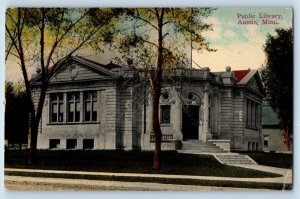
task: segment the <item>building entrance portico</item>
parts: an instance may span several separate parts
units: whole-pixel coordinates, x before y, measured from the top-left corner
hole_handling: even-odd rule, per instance
[[[182,111],[182,128],[183,140],[187,140],[192,139],[198,140],[199,138],[199,109],[200,107],[196,105],[184,105]]]

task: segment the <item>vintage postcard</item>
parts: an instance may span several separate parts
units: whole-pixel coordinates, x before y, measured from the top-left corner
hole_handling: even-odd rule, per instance
[[[294,40],[293,21],[293,9],[289,7],[248,7],[126,8],[23,8],[7,8],[5,26],[5,99],[5,186],[7,190],[48,190],[105,191],[109,190],[154,191],[225,191],[291,190],[293,186],[293,44]]]

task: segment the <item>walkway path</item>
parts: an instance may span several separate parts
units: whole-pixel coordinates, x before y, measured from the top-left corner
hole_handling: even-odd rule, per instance
[[[197,176],[181,175],[151,174],[129,173],[121,173],[99,172],[94,172],[72,171],[50,170],[23,169],[5,168],[5,172],[21,172],[31,173],[54,174],[61,174],[82,175],[103,176],[112,177],[110,176],[127,177],[138,177],[136,178],[144,177],[166,179],[185,179],[190,180],[188,179],[204,180],[227,181],[250,182],[274,183],[291,184],[292,182],[292,170],[259,165],[235,165],[241,167],[258,170],[270,172],[279,174],[284,176],[283,177],[267,178],[245,178],[227,177],[205,176]]]
[[[106,181],[96,180],[75,179],[51,178],[29,177],[11,176],[5,176],[5,187],[10,190],[25,190],[29,191],[40,190],[56,190],[54,191],[62,190],[69,190],[82,191],[80,190],[89,191],[110,191],[114,190],[131,191],[249,191],[253,190],[258,191],[263,191],[263,189],[236,188],[232,187],[222,187],[206,186],[188,185],[166,184],[157,183],[133,182]]]

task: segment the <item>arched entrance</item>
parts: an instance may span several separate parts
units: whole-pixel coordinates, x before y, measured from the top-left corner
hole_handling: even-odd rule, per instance
[[[183,99],[182,114],[182,130],[183,140],[195,139],[198,140],[199,138],[199,121],[200,101],[200,97],[196,94],[192,92],[190,92],[185,95]]]
[[[199,106],[195,105],[185,105],[184,107],[183,105],[182,115],[182,128],[183,140],[194,139],[199,139]]]

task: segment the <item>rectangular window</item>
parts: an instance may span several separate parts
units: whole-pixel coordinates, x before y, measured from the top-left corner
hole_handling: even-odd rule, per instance
[[[250,117],[252,117],[252,121],[251,126],[253,128],[255,128],[256,124],[255,125],[256,121],[256,116],[255,112],[256,108],[255,110],[256,103],[252,102],[252,106],[251,109],[252,107],[251,112],[252,116]]]
[[[94,147],[94,139],[83,139],[83,149],[93,149]]]
[[[97,92],[95,91],[91,91],[93,92],[86,92],[84,95],[84,102],[85,112],[84,117],[85,115],[85,121],[97,121],[97,111],[98,107],[97,98]]]
[[[80,120],[80,93],[78,92],[74,93],[68,93],[67,97],[68,103],[68,122],[79,122]]]
[[[247,122],[246,120],[247,127],[250,127],[251,121],[251,104],[250,100],[247,100],[247,120],[246,118]]]
[[[269,136],[264,136],[264,147],[269,147]]]
[[[259,125],[259,120],[260,122],[259,116],[260,118],[259,109],[259,104],[248,99],[247,99],[246,116],[246,127],[254,129],[258,129]]]
[[[169,124],[170,122],[170,105],[161,105],[160,108],[161,108],[160,111],[161,115],[160,113],[161,119],[160,117],[161,124]]]
[[[252,142],[252,150],[255,151],[256,151],[256,147],[255,149],[256,145],[255,142]]]
[[[49,142],[49,149],[59,149],[60,143],[60,139],[50,139]]]
[[[66,144],[66,149],[73,149],[77,148],[77,140],[75,139],[67,139]]]
[[[252,148],[251,142],[248,142],[248,151],[251,151],[252,150],[251,146]]]
[[[51,108],[50,107],[51,115],[51,121],[49,122],[63,122],[64,102],[63,104],[63,94],[61,93],[57,94],[51,94],[50,98],[50,102]]]

